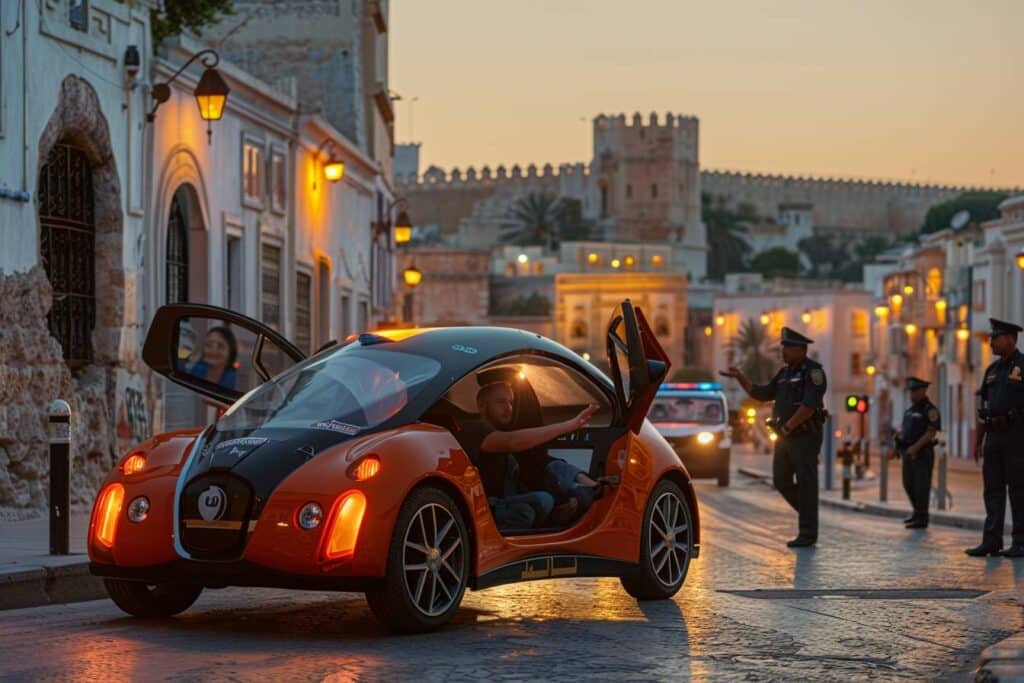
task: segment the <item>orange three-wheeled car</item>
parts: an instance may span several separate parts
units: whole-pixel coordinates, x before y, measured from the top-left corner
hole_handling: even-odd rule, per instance
[[[208,428],[174,431],[153,437],[124,456],[101,487],[92,514],[88,543],[92,573],[103,577],[110,597],[129,614],[162,617],[186,610],[206,587],[257,586],[364,592],[375,615],[394,629],[412,631],[436,628],[451,619],[466,590],[544,578],[614,576],[638,599],[668,598],[678,592],[699,549],[698,506],[690,478],[675,452],[644,418],[669,362],[639,310],[626,300],[614,313],[606,335],[611,379],[568,349],[540,335],[513,329],[480,327],[383,331],[324,348],[307,359],[293,344],[257,321],[227,310],[196,304],[165,305],[154,317],[142,355],[149,366],[168,379],[203,396],[207,405],[167,389],[168,424],[177,406],[200,424],[212,415],[212,403],[230,407]],[[584,513],[553,526],[498,530],[478,471],[457,438],[462,425],[479,417],[475,399],[483,378],[497,376],[514,385],[513,428],[533,427],[571,418],[588,405],[598,406],[586,426],[540,447],[542,458],[564,460],[611,485]]]

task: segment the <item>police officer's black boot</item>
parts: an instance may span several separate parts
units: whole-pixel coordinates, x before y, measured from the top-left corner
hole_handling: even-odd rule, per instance
[[[980,557],[988,555],[993,556],[998,556],[1002,551],[1002,545],[1000,544],[985,542],[983,541],[980,545],[965,550],[965,553],[970,556],[976,557]]]
[[[1012,544],[1011,547],[1005,550],[1001,553],[1003,557],[1016,558],[1024,558],[1024,545],[1020,544]]]
[[[816,538],[808,536],[801,535],[787,542],[787,547],[808,547],[816,544]]]
[[[923,529],[927,528],[929,523],[927,519],[921,518],[911,518],[911,521],[905,524],[905,528],[910,529]]]

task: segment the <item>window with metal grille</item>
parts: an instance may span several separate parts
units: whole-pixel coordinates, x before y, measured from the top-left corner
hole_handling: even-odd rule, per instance
[[[311,351],[311,293],[312,279],[310,275],[304,272],[296,272],[296,316],[295,343],[307,356]]]
[[[322,345],[330,341],[330,308],[331,288],[330,265],[326,260],[320,259],[317,263],[317,272],[318,288],[317,307],[318,345]]]
[[[263,243],[261,251],[261,315],[262,321],[276,331],[281,331],[281,280],[280,276],[281,268],[281,247]]]
[[[83,151],[69,145],[59,144],[54,146],[39,173],[38,198],[40,229],[40,257],[52,287],[53,303],[48,320],[50,332],[62,346],[64,359],[71,368],[81,367],[93,359],[92,335],[96,320],[95,281],[95,212],[91,170]]]
[[[188,302],[188,287],[189,283],[188,262],[188,221],[187,210],[181,198],[180,193],[176,193],[172,200],[167,228],[166,263],[166,303]]]

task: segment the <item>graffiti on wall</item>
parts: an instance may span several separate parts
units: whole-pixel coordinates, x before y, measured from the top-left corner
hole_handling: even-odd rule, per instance
[[[119,453],[123,453],[149,437],[151,433],[151,428],[142,379],[137,375],[119,369],[117,373],[116,396],[116,426],[117,440]]]

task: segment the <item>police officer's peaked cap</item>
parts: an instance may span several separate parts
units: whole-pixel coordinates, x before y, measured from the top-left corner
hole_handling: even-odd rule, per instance
[[[990,337],[995,337],[1002,334],[1006,334],[1010,333],[1015,334],[1022,332],[1024,330],[1021,326],[1011,323],[991,318],[989,319],[991,327]]]
[[[911,390],[925,388],[929,387],[931,383],[916,377],[908,377],[906,383],[906,389]]]
[[[814,341],[788,327],[783,327],[781,333],[781,345],[798,346],[806,346],[813,343]]]

